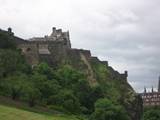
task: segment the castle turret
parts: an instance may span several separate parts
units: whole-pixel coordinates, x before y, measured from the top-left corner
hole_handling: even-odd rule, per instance
[[[52,28],[52,32],[50,36],[51,37],[55,37],[57,33],[56,32],[56,27],[54,27]]]
[[[12,33],[12,28],[9,27],[8,30],[9,33]]]
[[[69,31],[65,32],[63,32],[63,35],[67,43],[67,45],[70,49],[71,47],[70,38],[69,34]]]
[[[12,33],[12,28],[10,27],[8,28],[8,32],[10,35],[14,35],[13,31]]]
[[[125,71],[124,73],[127,79],[128,75],[128,71]]]
[[[52,32],[55,32],[56,31],[56,27],[52,27]]]
[[[159,75],[159,79],[158,88],[158,92],[160,92],[160,77]]]
[[[152,90],[151,90],[153,94],[154,90],[153,85],[152,87]]]

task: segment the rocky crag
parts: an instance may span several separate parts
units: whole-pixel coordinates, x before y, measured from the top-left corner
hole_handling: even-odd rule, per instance
[[[51,35],[42,37],[36,37],[26,40],[23,39],[18,37],[15,37],[17,47],[22,51],[22,53],[25,57],[28,63],[34,67],[36,65],[41,62],[46,62],[51,66],[55,68],[66,64],[70,65],[76,69],[83,72],[87,77],[87,79],[89,82],[91,86],[99,85],[104,86],[104,89],[106,89],[105,96],[111,99],[113,99],[117,101],[125,107],[128,112],[128,114],[131,118],[133,120],[140,120],[141,115],[142,111],[142,106],[140,97],[135,93],[131,86],[127,83],[128,72],[126,71],[122,74],[117,71],[115,71],[112,67],[108,65],[108,61],[101,61],[96,57],[92,56],[90,51],[89,50],[77,49],[72,49],[69,36],[69,32],[64,32],[60,29],[57,30],[54,26]],[[7,32],[12,36],[14,36],[14,34],[10,28],[9,27],[8,31],[4,31],[2,32]]]

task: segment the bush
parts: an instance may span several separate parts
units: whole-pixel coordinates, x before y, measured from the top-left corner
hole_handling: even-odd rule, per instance
[[[8,77],[4,79],[3,84],[4,89],[6,89],[6,91],[4,91],[5,93],[12,97],[13,100],[18,99],[19,99],[22,94],[22,90],[24,87],[26,79],[27,81],[27,76],[21,73],[17,74],[11,76],[8,76]]]
[[[71,113],[75,113],[73,114],[80,113],[80,105],[79,101],[74,95],[72,91],[68,90],[61,90],[58,94],[51,97],[50,100],[50,102],[52,98],[53,102],[52,100],[53,104],[60,106],[61,106],[65,109],[69,111]]]
[[[30,70],[30,68],[26,63],[23,57],[18,51],[8,50],[0,49],[0,77],[5,77],[10,74],[13,74],[18,71],[21,72],[29,72]]]
[[[25,83],[25,86],[23,90],[24,97],[24,101],[25,99],[28,103],[30,107],[36,106],[34,105],[39,101],[41,94],[41,93],[38,88],[35,87],[34,84],[30,83]]]
[[[49,105],[48,108],[56,111],[65,113],[69,114],[68,110],[65,109],[61,106],[53,105]]]
[[[15,40],[14,42],[14,37],[10,35],[7,33],[0,31],[0,48],[5,49],[15,49],[16,47]]]
[[[111,101],[105,98],[104,99],[100,99],[96,101],[95,105],[95,109],[94,114],[93,112],[90,118],[90,120],[129,120],[129,118],[126,113],[126,112],[123,108],[122,106],[112,103]]]
[[[160,108],[156,107],[152,107],[154,108],[147,108],[144,113],[144,120],[160,120]]]

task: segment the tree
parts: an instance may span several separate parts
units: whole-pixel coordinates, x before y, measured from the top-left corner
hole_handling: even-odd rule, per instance
[[[28,103],[30,107],[36,106],[35,105],[39,99],[41,94],[38,88],[35,87],[33,83],[29,82],[27,84],[26,82],[24,89],[23,90],[24,98]]]
[[[20,98],[18,97],[20,97],[22,93],[22,89],[24,88],[25,82],[25,80],[28,78],[23,74],[15,74],[14,76],[10,76],[5,79],[5,86],[9,94],[12,98],[13,100],[18,99]]]
[[[122,106],[112,103],[111,101],[105,98],[101,99],[100,99],[96,101],[95,106],[95,112],[93,113],[92,114],[90,119],[93,120],[129,120],[129,118],[126,113],[126,112],[123,108]]]
[[[7,49],[5,48],[10,49],[15,49],[16,47],[16,46],[13,36],[9,35],[8,33],[2,32],[0,30],[0,48],[5,49],[3,48]]]
[[[34,68],[33,72],[36,73],[34,72],[44,75],[46,75],[48,79],[51,79],[49,80],[53,79],[54,75],[53,73],[53,69],[46,63],[43,62],[41,63]]]
[[[60,106],[61,106],[68,111],[72,113],[80,113],[80,105],[79,101],[75,96],[71,90],[63,89],[65,90],[61,90],[57,95],[53,96],[52,95],[53,104]]]
[[[18,51],[10,50],[6,49],[8,50],[4,50],[0,49],[0,77],[5,77],[9,74],[15,73],[16,71],[25,72],[29,71],[30,68],[29,67],[26,63],[23,57]]]
[[[70,88],[72,85],[78,82],[78,80],[83,79],[85,78],[84,74],[74,69],[69,65],[64,65],[64,66],[58,69],[55,74],[56,74],[57,81],[58,79],[59,81],[59,82],[62,86]]]
[[[149,109],[145,110],[144,115],[144,120],[159,120],[160,118],[160,108],[159,108],[153,107],[155,108],[147,108]]]
[[[74,85],[73,90],[76,97],[78,98],[81,105],[87,109],[83,112],[88,113],[92,112],[92,108],[94,107],[94,103],[91,101],[93,101],[92,98],[92,94],[91,96],[92,92],[92,88],[90,86],[88,81],[86,80],[80,79],[82,80],[80,80]]]
[[[46,80],[48,81],[44,81],[42,87],[41,85],[41,89],[40,87],[39,89],[41,93],[41,98],[43,102],[43,104],[48,104],[48,105],[52,103],[51,99],[50,101],[51,96],[53,96],[57,94],[60,90],[61,86],[59,86],[59,84],[55,81],[57,80]]]

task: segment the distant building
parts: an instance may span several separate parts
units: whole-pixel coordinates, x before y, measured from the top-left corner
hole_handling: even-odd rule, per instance
[[[158,90],[156,93],[153,88],[153,86],[151,92],[147,92],[146,88],[144,88],[144,92],[142,93],[141,94],[143,102],[143,106],[160,106],[160,78],[159,76]]]

